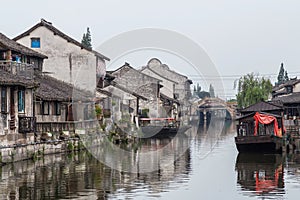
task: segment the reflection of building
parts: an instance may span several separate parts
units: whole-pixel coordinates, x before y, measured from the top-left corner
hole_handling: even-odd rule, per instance
[[[237,182],[241,187],[245,191],[250,191],[256,194],[262,196],[266,194],[270,195],[274,194],[283,193],[284,191],[283,165],[283,159],[281,155],[275,155],[271,154],[267,155],[257,154],[239,154],[236,160]],[[248,194],[247,192],[243,194]]]
[[[190,151],[186,151],[175,163],[171,163],[169,168],[147,173],[130,173],[117,171],[106,166],[93,157],[87,152],[82,152],[78,154],[67,155],[63,154],[46,157],[42,160],[38,160],[34,162],[30,160],[18,162],[11,165],[0,166],[0,199],[81,199],[108,199],[115,195],[119,195],[120,191],[126,191],[127,194],[133,194],[138,190],[147,188],[153,194],[157,194],[165,190],[177,181],[182,183],[184,178],[182,175],[188,174],[190,169]],[[126,165],[126,161],[122,164]]]
[[[295,183],[292,185],[296,185],[298,187],[300,183],[300,154],[288,154],[287,156],[286,163],[287,161],[286,170],[285,172],[287,177],[288,175],[290,182]]]

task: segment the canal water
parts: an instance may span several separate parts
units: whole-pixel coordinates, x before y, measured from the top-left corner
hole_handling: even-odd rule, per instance
[[[139,170],[134,173],[119,171],[103,164],[90,153],[85,151],[68,154],[50,155],[35,161],[24,161],[0,167],[0,199],[155,199],[159,198],[164,199],[261,199],[300,199],[300,155],[295,154],[285,155],[264,155],[238,154],[234,144],[235,128],[233,123],[226,123],[222,129],[216,123],[204,130],[195,125],[185,133],[173,139],[155,139],[142,141],[136,147],[135,152],[167,148],[165,152],[170,153],[170,158],[154,162],[152,158],[144,159],[139,162]],[[148,172],[143,171],[144,167],[154,165],[158,165],[157,170]],[[177,158],[173,153],[180,148],[185,151]],[[124,163],[124,168],[129,165],[133,163]]]

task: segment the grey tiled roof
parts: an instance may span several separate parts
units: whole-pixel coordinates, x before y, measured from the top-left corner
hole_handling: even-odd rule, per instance
[[[284,83],[277,86],[273,87],[272,91],[275,92],[278,90],[287,86],[292,86],[300,82],[300,79],[294,78],[295,79],[291,79]]]
[[[284,109],[283,108],[281,104],[280,106],[278,102],[273,102],[275,103],[262,101],[260,102],[259,102],[255,104],[249,106],[245,108],[240,111],[242,113],[259,112],[264,112],[271,111],[280,110]]]
[[[285,104],[288,103],[296,103],[300,104],[300,93],[298,92],[296,93],[292,93],[285,95],[279,96],[272,99],[275,100],[280,101]]]
[[[36,91],[36,96],[44,100],[51,101],[86,101],[92,100],[93,96],[93,94],[83,90],[76,88],[70,84],[46,75],[35,74],[35,81],[39,83],[39,86]]]
[[[44,55],[31,49],[27,47],[22,45],[15,41],[10,39],[6,36],[4,34],[0,33],[0,46],[1,46],[8,49],[8,50],[12,50],[28,56],[30,56],[42,58],[46,58],[48,57]]]
[[[0,85],[12,86],[14,85],[28,87],[28,88],[38,86],[38,83],[34,82],[33,80],[26,79],[26,78],[11,74],[10,72],[5,71],[1,69],[0,70]]]

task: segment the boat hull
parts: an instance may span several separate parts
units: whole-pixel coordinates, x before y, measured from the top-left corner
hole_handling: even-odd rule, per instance
[[[274,136],[237,136],[239,137],[235,137],[235,141],[237,149],[240,153],[254,152],[259,153],[282,153],[282,150],[283,142],[282,138]]]
[[[175,137],[178,132],[178,128],[176,127],[167,127],[149,126],[144,126],[146,127],[142,127],[142,138],[158,138]]]
[[[149,126],[144,126],[146,127],[141,127],[142,131],[141,139],[142,138],[170,138],[174,137],[178,134],[183,134],[188,130],[192,127],[191,126],[169,127],[150,126]]]

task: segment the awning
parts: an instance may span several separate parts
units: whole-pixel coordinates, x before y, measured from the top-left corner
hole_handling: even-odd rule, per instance
[[[258,129],[259,123],[269,125],[267,124],[272,124],[270,123],[274,122],[274,135],[276,136],[280,136],[281,138],[281,134],[279,134],[278,125],[278,123],[276,117],[269,115],[265,114],[261,114],[257,112],[256,113],[254,116],[255,122],[255,128],[254,133],[255,137],[257,135],[257,131]]]

